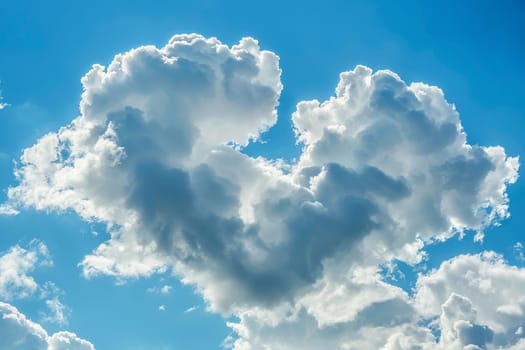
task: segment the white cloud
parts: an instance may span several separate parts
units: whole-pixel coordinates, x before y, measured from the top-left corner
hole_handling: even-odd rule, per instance
[[[17,350],[95,350],[94,346],[89,342],[70,332],[59,332],[49,336],[45,330],[38,324],[28,319],[25,315],[21,313],[12,305],[0,302],[0,348],[4,349]]]
[[[60,326],[64,326],[68,324],[68,316],[71,312],[69,308],[60,301],[56,296],[52,298],[45,301],[47,307],[49,311],[47,315],[44,317],[43,321],[53,323],[55,323]]]
[[[525,261],[525,256],[523,248],[523,244],[520,242],[516,242],[514,246],[513,247],[514,253],[517,259],[523,261]]]
[[[3,103],[2,101],[3,99],[0,93],[0,110],[1,110],[9,105],[7,103]],[[1,94],[1,90],[0,92]]]
[[[23,248],[18,245],[12,247],[0,256],[0,298],[7,300],[20,299],[29,297],[39,290],[39,286],[33,277],[29,275],[37,266],[49,266],[53,264],[47,248],[45,244],[34,239],[29,245],[27,249]]]
[[[165,305],[160,305],[158,308],[159,311],[165,311],[166,309]]]
[[[17,215],[19,212],[19,211],[8,205],[0,205],[0,215],[4,215],[9,216]]]
[[[413,298],[392,286],[377,281],[372,285],[368,284],[364,290],[370,292],[364,298],[360,297],[359,285],[354,285],[350,288],[333,288],[316,293],[317,299],[304,298],[294,311],[288,308],[280,310],[250,310],[240,315],[240,322],[228,324],[240,337],[230,344],[233,349],[317,349],[323,347],[338,349],[427,349],[431,350],[498,349],[523,349],[525,338],[523,327],[525,323],[525,298],[523,294],[525,279],[525,269],[507,265],[500,256],[492,252],[486,252],[476,255],[462,255],[444,262],[439,268],[419,277]],[[357,313],[348,310],[345,305],[361,308]],[[374,300],[374,289],[381,299]]]
[[[508,216],[507,186],[517,181],[518,158],[507,157],[503,148],[468,145],[455,107],[446,101],[441,89],[420,83],[407,84],[391,71],[373,71],[363,65],[342,74],[334,96],[326,101],[301,101],[291,119],[303,152],[296,165],[242,155],[238,149],[275,123],[281,84],[277,55],[260,49],[255,39],[245,38],[233,47],[196,35],[177,35],[163,48],[144,46],[116,56],[107,68],[96,64],[82,79],[81,115],[55,133],[49,133],[23,152],[16,174],[19,184],[8,191],[9,205],[44,210],[74,210],[83,218],[107,224],[111,237],[80,263],[88,279],[102,273],[122,279],[171,270],[185,283],[194,284],[214,311],[237,315],[242,322],[231,325],[240,336],[234,348],[311,348],[408,349],[422,343],[437,346],[430,329],[416,324],[420,319],[419,302],[382,280],[378,268],[396,258],[413,265],[424,259],[424,243],[437,239],[446,239],[467,229],[480,232]],[[433,317],[442,317],[443,325],[454,318],[447,310],[468,298],[475,308],[478,301],[458,291],[458,297],[449,300],[450,293],[434,300],[430,308]],[[483,319],[454,320],[448,330],[463,340],[486,326],[495,327]],[[512,312],[516,308],[503,308],[501,312]]]
[[[147,292],[156,294],[165,295],[170,294],[170,293],[173,288],[171,285],[164,285],[160,287],[152,287],[147,289]]]
[[[67,325],[67,317],[70,312],[69,308],[60,301],[59,296],[64,293],[52,282],[48,281],[41,284],[35,280],[31,274],[36,268],[43,267],[51,267],[53,264],[48,248],[43,242],[36,240],[32,240],[26,249],[16,245],[7,250],[4,254],[0,255],[0,299],[7,301],[34,298],[44,300],[47,310],[46,312],[42,312],[43,322],[55,323],[61,326]]]
[[[192,306],[188,308],[183,312],[185,313],[191,313],[195,311],[200,307],[196,305],[195,305],[193,306]]]
[[[439,269],[419,278],[415,299],[418,310],[427,317],[437,316],[441,311],[439,305],[445,305],[443,310],[452,309],[455,314],[452,318],[452,322],[464,321],[482,327],[493,333],[493,339],[489,342],[495,347],[500,346],[504,347],[512,345],[522,336],[518,331],[525,323],[525,296],[523,292],[525,288],[525,269],[507,265],[501,256],[491,252],[486,252],[476,255],[461,255],[443,263]],[[449,333],[455,334],[452,326],[448,324]],[[455,306],[454,302],[459,300],[464,306]],[[464,314],[459,315],[457,309]],[[447,318],[451,318],[446,311]]]

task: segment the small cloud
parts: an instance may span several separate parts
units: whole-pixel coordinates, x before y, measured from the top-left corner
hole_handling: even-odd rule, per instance
[[[197,305],[193,306],[185,310],[184,313],[190,313],[196,311],[199,307],[200,306],[195,306]]]
[[[484,239],[484,233],[480,231],[478,231],[475,235],[473,239],[474,239],[474,242],[482,244]]]
[[[8,205],[7,205],[3,204],[5,205],[0,205],[0,215],[13,216],[19,214],[19,211]]]
[[[166,309],[165,305],[160,305],[158,308],[159,311],[165,311]]]
[[[171,291],[172,287],[168,285],[165,285],[160,289],[160,293],[163,294],[167,294]]]
[[[22,299],[30,297],[40,290],[40,286],[31,274],[37,267],[49,267],[53,265],[47,246],[44,243],[37,240],[32,240],[29,244],[27,248],[23,248],[18,245],[12,247],[1,255],[0,253],[0,298],[7,300]]]
[[[1,90],[0,93],[0,110],[1,110],[6,107],[10,105],[6,103],[4,103],[2,101],[3,99],[1,95]]]
[[[514,246],[513,245],[513,249],[517,259],[523,261],[525,261],[525,256],[523,248],[523,244],[520,242],[516,242]]]
[[[161,287],[152,287],[147,289],[147,292],[162,295],[166,295],[170,293],[173,287],[169,285],[165,285]]]
[[[41,286],[40,291],[40,298],[42,299],[46,299],[51,298],[55,296],[62,295],[63,293],[56,285],[56,284],[50,281],[47,281]]]
[[[44,316],[43,321],[45,322],[54,323],[60,326],[64,326],[68,324],[68,316],[71,312],[70,309],[59,300],[58,297],[53,297],[55,298],[50,299],[45,302],[48,309],[48,313]]]

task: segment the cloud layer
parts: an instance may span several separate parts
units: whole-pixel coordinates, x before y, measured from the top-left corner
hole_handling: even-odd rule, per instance
[[[16,174],[19,184],[8,191],[10,205],[57,211],[74,210],[85,219],[106,223],[112,237],[81,262],[86,278],[106,273],[122,279],[171,270],[184,281],[195,285],[214,311],[240,316],[240,323],[231,325],[240,337],[229,344],[237,349],[270,348],[311,348],[408,349],[422,343],[434,348],[445,343],[483,347],[511,331],[511,323],[496,325],[473,316],[478,300],[451,287],[446,294],[434,297],[430,315],[422,314],[420,300],[383,281],[378,267],[396,259],[415,265],[424,258],[423,244],[470,230],[479,231],[509,216],[506,188],[517,180],[518,159],[506,155],[503,148],[468,145],[456,108],[446,101],[441,89],[420,83],[407,84],[391,71],[374,71],[362,65],[341,74],[335,95],[326,101],[300,101],[292,119],[298,142],[304,147],[298,162],[289,164],[245,156],[239,149],[276,123],[276,109],[281,89],[279,59],[274,53],[260,49],[256,40],[247,37],[232,47],[195,34],[174,36],[165,47],[144,46],[116,56],[107,68],[96,64],[82,79],[84,90],[80,104],[80,115],[57,132],[48,134],[23,152]],[[437,342],[430,328],[418,325],[419,320],[439,316],[438,328],[447,336]],[[440,272],[420,278],[418,293],[425,293],[425,283]],[[484,334],[483,343],[468,343],[473,334]],[[465,314],[450,312],[459,307]]]

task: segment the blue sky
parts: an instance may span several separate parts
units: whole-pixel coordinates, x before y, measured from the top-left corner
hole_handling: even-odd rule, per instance
[[[525,326],[524,271],[523,246],[525,189],[509,159],[525,153],[523,140],[525,25],[525,7],[520,1],[404,2],[376,1],[281,2],[203,1],[188,2],[95,1],[84,4],[66,1],[3,1],[0,5],[0,95],[5,106],[0,109],[0,172],[1,202],[18,211],[18,215],[0,215],[0,253],[6,266],[0,279],[0,301],[13,306],[52,335],[65,329],[92,343],[96,349],[218,349],[235,341],[234,349],[301,349],[302,333],[314,334],[313,346],[341,347],[351,343],[336,330],[369,341],[357,320],[391,315],[373,307],[386,302],[411,304],[408,309],[394,309],[398,319],[418,308],[439,310],[434,314],[417,311],[422,320],[442,318],[437,334],[450,334],[448,346],[442,338],[431,344],[423,328],[409,335],[407,321],[383,336],[394,344],[395,333],[431,348],[451,348],[472,344],[483,348],[524,346],[519,329]],[[357,64],[394,73],[369,78],[394,96],[415,81],[441,88],[448,103],[454,104],[471,149],[433,150],[447,135],[428,131],[417,151],[401,148],[420,137],[413,131],[403,135],[389,157],[396,165],[380,165],[353,152],[364,146],[354,137],[334,146],[326,136],[308,134],[318,126],[323,131],[323,115],[337,115],[337,101],[296,113],[298,102],[332,98],[342,72],[353,71]],[[130,185],[125,207],[139,217],[137,226],[127,232],[127,221],[109,218],[111,210],[122,205],[92,197],[98,188],[111,188],[108,172],[84,182],[45,186],[30,179],[32,164],[19,158],[46,133],[55,133],[81,114],[93,116],[99,113],[114,121],[118,140],[131,160],[134,149],[143,149],[149,161],[187,146],[180,139],[196,137],[193,154],[208,153],[222,141],[242,140],[268,126],[272,128],[246,147],[227,158],[185,158],[177,153],[159,167],[143,164],[124,177],[142,179]],[[120,96],[109,87],[103,92],[84,86],[94,97],[84,111],[80,106],[83,90],[80,80],[97,63],[108,67],[115,55],[147,44],[163,48],[174,34],[193,33],[218,39],[239,64],[239,74],[225,88],[226,102],[217,102],[213,129],[199,119],[208,112],[200,91],[177,87],[194,102],[182,111],[154,95],[155,88],[141,89],[152,81],[137,74],[137,85],[118,85],[119,94],[134,96],[122,104],[134,110],[112,109],[103,104]],[[81,262],[103,243],[118,241],[116,237],[140,237],[139,247],[167,242],[153,218],[174,212],[173,232],[200,231],[185,243],[198,245],[200,264],[181,257],[182,248],[154,251],[149,259],[168,259],[160,264],[144,262],[147,272],[100,271],[91,276]],[[217,225],[231,225],[224,235],[248,237],[254,229],[263,241],[284,235],[290,244],[263,243],[269,257],[288,256],[277,268],[262,258],[260,275],[244,265],[259,253],[235,247],[231,256],[213,245],[211,235]],[[131,124],[158,111],[173,119],[174,143],[148,151]],[[446,261],[459,271],[468,265],[480,281],[489,281],[494,294],[517,299],[516,304],[483,306],[483,298],[459,287],[461,278],[438,268]],[[246,176],[267,190],[257,205],[237,196],[242,209],[253,205],[254,227],[249,227],[247,218],[239,214],[244,228],[238,229],[229,212],[232,188],[252,188]],[[253,37],[260,43],[254,59],[262,61],[261,50],[269,50],[269,66],[278,55],[278,67],[248,82],[243,80],[253,62],[238,55],[233,47],[244,37]],[[357,287],[329,276],[375,271],[373,266],[384,272],[364,294],[380,296],[353,316]],[[351,121],[353,110],[343,111],[337,136],[352,132],[351,126],[366,129],[377,115],[395,115],[400,107],[382,100],[370,100],[369,115],[358,123]],[[395,209],[395,195],[375,192],[392,185],[403,204],[422,193],[441,202],[439,220],[412,202]],[[364,200],[399,225],[388,232],[390,221],[372,222],[382,229],[364,229],[350,214],[369,215],[359,202]],[[188,198],[198,198],[196,206],[210,206],[209,216],[176,208],[186,176],[196,184]],[[319,186],[307,188],[314,199],[283,185],[297,180],[306,168],[316,168]],[[455,122],[452,107],[436,107],[441,98],[433,90],[420,89],[436,103],[424,110],[425,117]],[[479,214],[483,203],[504,208],[508,197],[510,217],[502,220]],[[464,239],[449,235],[444,242],[432,243],[443,231],[427,222],[446,220],[449,230],[465,229]],[[442,171],[445,181],[421,184],[411,169],[422,158],[421,177]],[[451,316],[443,310],[463,302],[477,310],[477,316]],[[457,325],[460,320],[493,333],[486,343]],[[349,255],[373,255],[375,238],[386,249],[382,259],[345,260]],[[71,188],[73,198],[92,200],[95,214],[56,193]],[[422,239],[426,244],[410,257],[393,240],[409,245]],[[332,320],[316,309],[334,307],[346,310],[345,315]],[[25,262],[36,256],[32,267],[16,269],[15,246]],[[329,295],[336,284],[350,290],[344,301]],[[327,216],[314,216],[304,201],[325,206]],[[349,188],[364,187],[363,194],[352,193],[352,203],[337,197]],[[258,155],[270,160],[283,159],[286,166],[255,163]],[[283,326],[267,326],[259,313],[267,312]],[[266,208],[279,201],[293,209],[272,208],[283,215],[277,218]],[[441,277],[447,294],[439,297],[432,286]],[[503,146],[504,158],[477,146]],[[62,322],[58,311],[46,301],[58,300],[66,310]],[[165,136],[153,127],[143,139],[156,140]],[[0,324],[0,334],[15,334],[10,325]],[[189,87],[201,77],[186,70]],[[476,230],[484,231],[483,243],[472,241]],[[298,314],[295,321],[282,321],[286,312]],[[504,277],[514,274],[512,287],[506,288]],[[378,348],[378,344],[352,345],[359,349]],[[367,167],[378,169],[385,177],[366,172]],[[384,140],[381,135],[369,147],[380,147]],[[110,251],[103,261],[120,261]],[[34,159],[45,159],[45,150],[39,149]],[[172,166],[182,174],[162,173]],[[130,62],[146,63],[129,53]],[[416,124],[399,125],[402,133]],[[81,178],[83,168],[76,166],[74,174]],[[15,179],[15,168],[27,175]],[[406,83],[394,85],[395,74]],[[141,98],[152,100],[151,104],[140,105]],[[320,326],[309,332],[313,319]],[[44,161],[35,168],[45,173]],[[356,70],[350,79],[362,79]],[[316,253],[315,245],[328,248]],[[471,159],[460,166],[457,159]],[[481,253],[494,250],[496,257]],[[8,196],[8,188],[20,190]],[[275,106],[278,118],[271,117]]]

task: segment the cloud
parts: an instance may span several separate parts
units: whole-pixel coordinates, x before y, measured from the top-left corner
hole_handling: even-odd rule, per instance
[[[39,290],[39,285],[29,273],[39,266],[49,266],[53,264],[47,248],[45,244],[36,240],[32,240],[27,249],[23,248],[18,245],[12,247],[0,256],[0,298],[7,300],[21,299],[29,297]]]
[[[28,319],[13,306],[6,303],[0,302],[0,348],[4,349],[21,350],[95,350],[94,346],[89,342],[70,332],[57,332],[50,336],[47,333],[39,324],[35,323]]]
[[[8,106],[10,104],[4,103],[2,102],[3,98],[2,99],[1,90],[0,92],[0,110],[1,110]]]
[[[471,332],[482,332],[475,339],[482,339],[496,347],[504,347],[512,345],[524,335],[519,335],[519,329],[525,322],[525,299],[523,292],[525,285],[525,269],[507,265],[501,256],[493,252],[485,252],[477,255],[461,255],[443,263],[439,269],[419,278],[415,298],[417,309],[428,318],[444,312],[447,320],[442,321],[451,337],[469,338],[456,328],[458,321],[467,322],[460,325]],[[436,306],[444,304],[442,311]],[[492,333],[492,337],[487,336]]]
[[[46,305],[49,310],[49,314],[44,317],[44,321],[47,322],[55,323],[60,326],[64,326],[68,324],[68,315],[71,311],[67,306],[61,303],[59,299],[56,296],[51,299],[46,300]]]
[[[369,279],[368,283],[350,286],[352,278],[347,283],[347,288],[335,287],[312,293],[317,298],[306,298],[294,306],[296,311],[285,308],[281,310],[249,310],[242,314],[238,323],[228,323],[238,336],[230,345],[235,350],[264,348],[279,349],[317,349],[321,347],[348,349],[425,349],[433,350],[494,349],[522,349],[525,342],[523,327],[525,323],[525,299],[523,295],[525,279],[525,269],[507,265],[501,257],[493,252],[485,252],[475,255],[461,255],[444,262],[439,268],[419,276],[413,297],[383,282],[376,276]],[[347,307],[359,308],[357,312],[348,311]],[[379,296],[382,300],[373,300]],[[360,295],[360,290],[367,294]]]
[[[246,156],[239,150],[276,122],[276,109],[281,89],[279,59],[274,53],[260,49],[257,40],[245,38],[230,48],[216,39],[193,35],[176,35],[163,47],[145,46],[117,55],[107,68],[97,64],[84,76],[79,116],[56,132],[45,135],[30,148],[25,149],[15,173],[19,183],[8,190],[9,207],[60,211],[73,210],[86,220],[105,223],[111,236],[79,264],[88,279],[104,273],[120,280],[170,271],[186,283],[195,285],[213,311],[237,315],[241,321],[231,325],[239,336],[234,348],[286,348],[280,335],[290,334],[289,348],[325,347],[398,349],[423,344],[436,345],[431,329],[417,324],[421,316],[417,304],[402,290],[383,281],[378,269],[395,259],[414,265],[424,259],[424,244],[436,240],[444,240],[470,229],[479,232],[509,216],[506,189],[518,178],[519,158],[507,156],[503,148],[468,145],[457,111],[439,88],[419,83],[407,84],[392,71],[373,71],[363,65],[342,74],[334,96],[325,101],[301,101],[291,119],[302,153],[297,162],[290,164]],[[481,323],[461,323],[450,328],[464,340],[493,326],[482,318]],[[432,304],[433,317],[438,317],[450,294]]]
[[[168,285],[164,285],[161,287],[152,287],[147,289],[147,292],[156,294],[165,295],[169,294],[173,288],[172,286]]]
[[[188,308],[183,312],[185,313],[191,313],[195,311],[200,307],[196,305],[195,305],[193,306],[192,306]]]
[[[30,242],[27,248],[16,245],[7,250],[4,254],[0,255],[0,299],[7,301],[35,298],[45,301],[47,312],[42,312],[42,317],[44,322],[53,323],[63,326],[67,325],[68,321],[67,317],[70,312],[69,308],[60,301],[60,295],[64,293],[51,281],[47,281],[44,283],[37,282],[31,274],[36,268],[53,266],[53,262],[47,246],[42,242],[35,239]]]
[[[10,216],[16,215],[20,212],[10,206],[6,205],[0,205],[0,215],[3,215]]]
[[[521,261],[525,261],[525,257],[523,249],[523,244],[520,242],[516,242],[514,246],[513,247],[513,251],[516,258],[517,259]]]

